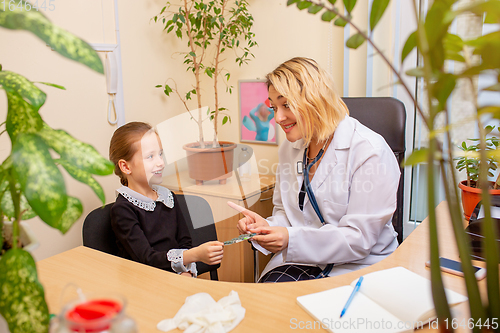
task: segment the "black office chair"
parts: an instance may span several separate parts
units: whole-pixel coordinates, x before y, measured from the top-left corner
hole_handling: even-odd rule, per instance
[[[184,215],[186,222],[192,238],[192,243],[193,247],[197,246],[205,242],[213,240],[217,240],[217,236],[212,213],[210,206],[204,198],[188,195],[176,195],[178,200],[179,207]],[[111,208],[114,203],[110,203],[103,207],[96,208],[85,218],[82,231],[83,245],[106,253],[118,256],[119,250],[116,244],[116,238],[111,226]],[[217,270],[221,265],[208,265],[201,262],[197,262],[198,275],[206,272],[210,272],[211,280],[218,280]],[[209,224],[195,230],[192,221],[202,220],[205,221],[209,219]],[[191,210],[187,209],[191,206]]]
[[[392,149],[400,165],[404,159],[405,151],[405,135],[406,113],[404,104],[400,101],[391,97],[357,97],[355,98],[343,98],[343,99],[349,110],[351,116],[383,137]],[[403,210],[404,188],[404,168],[400,168],[401,174],[397,195],[397,207],[392,220],[393,225],[398,235],[397,239],[400,244],[403,240]]]
[[[117,256],[119,252],[116,242],[116,238],[111,226],[111,209],[114,203],[110,203],[102,207],[96,208],[88,214],[84,221],[82,231],[83,245],[103,252]]]
[[[192,246],[195,247],[209,241],[217,240],[217,235],[211,208],[207,201],[202,197],[191,195],[182,195],[178,194],[177,197],[180,208],[184,216],[192,238]],[[220,266],[220,264],[214,265],[208,265],[201,262],[196,262],[198,273],[198,275],[209,271],[211,280],[218,280],[217,270]],[[196,228],[193,225],[193,221],[203,221],[204,226]]]

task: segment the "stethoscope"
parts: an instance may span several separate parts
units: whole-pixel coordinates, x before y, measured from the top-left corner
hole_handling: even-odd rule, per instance
[[[303,170],[305,189],[310,201],[313,208],[320,220],[323,225],[326,223],[321,213],[311,186],[309,178],[310,170],[314,165],[322,156],[324,152],[324,146],[310,164],[306,164],[307,154],[307,147],[304,151],[303,160],[302,165],[303,163]]]

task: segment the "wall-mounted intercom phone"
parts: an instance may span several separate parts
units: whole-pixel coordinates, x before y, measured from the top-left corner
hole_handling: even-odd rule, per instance
[[[117,123],[117,115],[115,105],[115,99],[118,88],[118,72],[116,60],[114,52],[107,52],[105,64],[106,76],[107,92],[109,97],[108,108],[108,122],[113,125]]]

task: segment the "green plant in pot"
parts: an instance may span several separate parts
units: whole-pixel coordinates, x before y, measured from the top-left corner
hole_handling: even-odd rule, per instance
[[[460,182],[458,185],[462,192],[462,204],[465,218],[468,220],[477,204],[481,201],[481,189],[478,187],[481,167],[480,150],[480,139],[467,139],[475,143],[468,146],[465,140],[458,148],[463,151],[463,155],[455,158],[457,171],[465,171],[467,179]],[[487,136],[484,140],[487,152],[493,152],[498,148],[499,142],[499,138],[491,134],[495,127],[493,126],[486,126],[484,132]],[[494,156],[489,156],[486,161],[488,177],[495,177],[494,173],[497,169],[498,163]],[[490,195],[500,195],[500,190],[498,186],[500,182],[500,175],[498,175],[495,181],[490,183],[489,189]]]
[[[371,38],[369,34],[354,23],[352,17],[357,0],[336,1],[288,0],[287,5],[295,4],[299,10],[308,9],[309,13],[316,15],[321,12],[321,20],[343,27],[348,24],[355,32],[346,42],[347,47],[355,49],[367,41],[391,69],[413,101],[419,115],[428,129],[428,147],[413,152],[406,160],[406,166],[426,162],[429,167],[427,177],[427,202],[429,209],[429,233],[432,291],[439,327],[450,331],[454,329],[445,323],[451,322],[451,314],[444,289],[439,261],[439,250],[436,211],[436,170],[441,171],[446,198],[453,227],[454,235],[462,265],[469,304],[470,315],[469,326],[475,332],[499,329],[491,325],[500,318],[500,294],[498,245],[495,238],[497,231],[491,217],[491,201],[487,177],[479,177],[479,186],[483,191],[482,199],[485,213],[483,228],[487,275],[485,294],[481,294],[472,266],[470,244],[464,229],[455,173],[453,148],[445,152],[441,149],[445,142],[449,148],[453,146],[449,129],[454,125],[446,123],[445,128],[437,128],[439,115],[448,120],[451,112],[446,103],[457,86],[457,82],[462,81],[470,87],[479,134],[480,175],[488,175],[488,158],[499,152],[495,150],[488,151],[484,123],[486,117],[499,117],[500,103],[479,107],[478,100],[477,78],[479,74],[489,75],[497,82],[484,89],[495,94],[500,101],[500,63],[498,55],[500,51],[500,0],[483,0],[466,3],[456,0],[433,0],[427,11],[420,13],[417,1],[413,1],[417,28],[408,38],[402,50],[401,59],[402,63],[412,50],[417,49],[421,59],[418,66],[405,73],[422,79],[425,92],[423,102],[417,101],[397,70]],[[485,23],[494,23],[493,32],[466,40],[448,30],[461,14],[474,15],[483,18]],[[374,30],[387,8],[390,0],[374,0],[369,11],[370,32]],[[445,66],[446,61],[460,63],[462,66]],[[444,133],[443,138],[439,137],[438,133]]]
[[[253,55],[250,49],[258,44],[253,40],[254,34],[251,30],[253,23],[253,18],[248,9],[248,2],[244,0],[214,0],[210,1],[196,0],[180,0],[174,4],[169,2],[154,19],[155,22],[161,22],[167,34],[173,34],[186,43],[186,48],[183,54],[187,72],[191,72],[195,84],[184,93],[178,91],[176,82],[172,78],[168,79],[166,84],[157,86],[162,88],[167,96],[173,93],[177,95],[198,126],[199,131],[197,143],[188,144],[184,146],[187,152],[190,177],[196,180],[197,184],[202,184],[204,180],[219,179],[222,184],[231,175],[233,156],[233,151],[236,145],[229,142],[218,142],[217,138],[219,121],[222,125],[231,120],[228,109],[220,105],[220,85],[225,86],[226,92],[231,93],[233,88],[229,83],[230,75],[229,71],[223,66],[225,61],[232,59],[240,66],[247,63]],[[205,140],[207,133],[203,133],[202,124],[208,117],[213,123],[213,139],[211,143]],[[213,108],[208,108],[205,114],[202,106],[209,104],[205,96],[204,83],[208,85],[208,82],[212,83],[213,91],[208,94],[210,99],[213,97]],[[197,106],[197,114],[192,114],[191,104]],[[191,99],[196,97],[196,103]]]
[[[113,170],[113,164],[101,155],[91,146],[77,140],[63,130],[52,129],[41,117],[40,110],[46,99],[46,94],[32,82],[22,75],[7,70],[9,64],[4,64],[4,68],[0,68],[0,87],[7,95],[7,119],[1,124],[6,127],[0,133],[8,135],[12,144],[11,153],[0,165],[0,225],[6,219],[12,222],[12,248],[6,251],[0,260],[0,313],[8,323],[9,329],[12,333],[31,332],[47,332],[49,324],[49,313],[44,297],[44,290],[37,278],[36,265],[30,253],[19,247],[18,242],[20,221],[37,216],[50,226],[65,234],[83,213],[82,203],[77,199],[68,195],[60,168],[64,168],[73,178],[90,186],[104,204],[104,192],[92,175],[110,175]],[[0,26],[7,29],[29,31],[49,45],[53,50],[66,57],[81,63],[98,72],[103,73],[102,62],[94,50],[85,42],[68,32],[54,25],[39,11],[32,8],[30,2],[18,1],[16,6],[0,7]],[[15,52],[15,46],[4,46],[11,52]],[[65,88],[52,84],[47,84],[57,88]]]

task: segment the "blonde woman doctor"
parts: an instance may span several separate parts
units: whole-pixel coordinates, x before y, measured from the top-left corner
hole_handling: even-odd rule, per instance
[[[347,107],[335,91],[330,77],[314,60],[306,58],[293,58],[283,63],[266,76],[270,103],[275,113],[275,119],[285,133],[287,140],[279,147],[279,162],[273,201],[274,207],[272,216],[265,219],[250,210],[242,211],[245,217],[239,221],[237,227],[241,233],[257,233],[253,240],[274,254],[261,276],[259,282],[275,282],[305,280],[341,274],[362,268],[382,260],[398,247],[397,234],[392,225],[392,216],[396,208],[396,196],[400,174],[398,163],[391,149],[382,137],[350,117]]]

